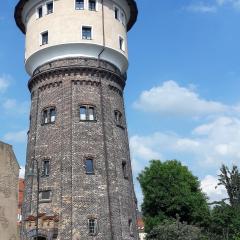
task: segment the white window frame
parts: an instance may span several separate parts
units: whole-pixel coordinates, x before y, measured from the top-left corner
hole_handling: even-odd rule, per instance
[[[126,52],[126,45],[125,38],[120,35],[118,37],[118,42],[119,48],[121,51]],[[123,41],[122,46],[120,44],[120,40],[122,40]]]
[[[93,40],[93,26],[91,25],[82,25],[81,28],[81,39],[85,41],[89,41]],[[84,27],[89,28],[91,28],[91,39],[87,39],[83,38],[83,31],[82,31]]]
[[[44,17],[44,12],[43,5],[38,5],[36,8],[36,19],[40,19]],[[43,16],[39,17],[39,9],[42,8],[42,15]]]
[[[120,21],[121,21],[121,9],[116,5],[113,6],[114,12],[114,19]],[[115,12],[116,8],[118,11],[118,16],[116,19],[115,15]]]
[[[48,30],[41,32],[40,35],[40,46],[44,46],[49,44],[49,34]],[[48,42],[45,44],[43,44],[43,40],[42,42],[43,38],[43,34],[46,33],[48,33]]]
[[[49,1],[48,0],[45,4],[46,12],[45,11],[46,15],[48,15],[49,15],[53,13],[54,13],[54,9],[55,11],[54,6],[55,5],[53,0]],[[52,2],[53,6],[53,10],[52,13],[47,14],[49,13],[47,13],[47,5],[50,3]]]
[[[89,10],[89,0],[87,0],[86,5],[87,3],[87,9],[90,11],[94,12],[98,11],[98,0],[94,0],[96,1],[96,7],[95,11]]]
[[[74,1],[74,10],[78,11],[82,11],[86,9],[86,2],[87,1],[83,0],[83,9],[76,9],[76,0],[72,0]]]

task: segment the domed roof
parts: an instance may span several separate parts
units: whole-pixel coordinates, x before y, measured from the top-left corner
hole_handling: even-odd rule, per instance
[[[15,12],[14,14],[15,20],[17,25],[24,34],[26,33],[25,25],[24,24],[22,20],[22,13],[24,6],[29,0],[19,0],[19,1],[15,8]],[[135,0],[126,0],[130,8],[130,18],[127,26],[127,30],[129,31],[135,23],[137,19],[138,14],[138,10],[137,5]]]

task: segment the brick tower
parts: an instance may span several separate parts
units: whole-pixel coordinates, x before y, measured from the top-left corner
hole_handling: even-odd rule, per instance
[[[137,6],[134,0],[35,0],[20,0],[15,9],[15,17],[17,25],[26,36],[25,64],[26,70],[31,77],[28,83],[31,96],[30,127],[28,137],[26,172],[25,180],[26,184],[25,197],[23,207],[23,223],[21,231],[22,239],[61,240],[123,240],[138,239],[136,227],[136,204],[132,178],[132,174],[123,95],[128,64],[127,31],[131,29],[137,18]]]

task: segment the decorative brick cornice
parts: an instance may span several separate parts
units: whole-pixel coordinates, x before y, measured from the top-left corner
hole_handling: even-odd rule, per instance
[[[47,79],[59,77],[72,76],[79,76],[77,75],[89,77],[90,78],[85,81],[89,82],[93,81],[95,83],[97,78],[104,78],[112,82],[114,82],[121,86],[121,88],[125,88],[126,79],[126,75],[122,75],[118,68],[112,64],[106,61],[89,58],[67,58],[65,59],[57,60],[43,65],[36,69],[32,78],[29,80],[28,85],[30,91],[37,85],[41,82],[45,81]],[[51,83],[54,84],[56,83]]]
[[[39,90],[42,91],[46,90],[47,89],[55,87],[59,87],[62,83],[62,81],[58,81],[60,82],[55,82],[43,85],[44,86],[39,87]]]
[[[117,93],[122,97],[123,96],[123,92],[118,88],[114,86],[110,85],[109,84],[109,89]]]

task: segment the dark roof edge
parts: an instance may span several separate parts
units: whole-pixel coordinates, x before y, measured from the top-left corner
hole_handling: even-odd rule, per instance
[[[15,8],[14,17],[17,25],[21,31],[25,34],[26,32],[24,23],[22,21],[22,11],[24,7],[24,5],[30,0],[19,0],[19,1]],[[133,26],[137,20],[138,12],[138,10],[137,5],[135,0],[127,0],[127,2],[130,8],[130,17],[129,21],[127,25],[127,30],[129,31]]]

